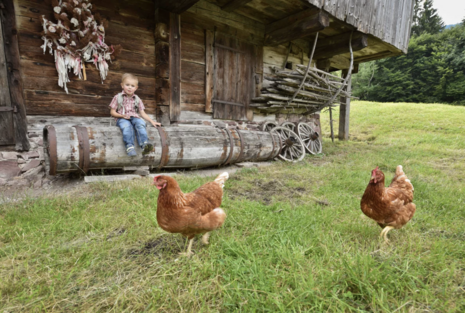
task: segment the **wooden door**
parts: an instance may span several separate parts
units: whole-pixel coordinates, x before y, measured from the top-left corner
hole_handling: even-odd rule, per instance
[[[13,117],[13,109],[11,103],[11,98],[8,80],[7,71],[7,65],[5,53],[4,49],[5,45],[4,34],[2,23],[0,17],[0,145],[15,145],[15,137]]]
[[[253,76],[254,61],[253,54],[253,45],[238,41],[236,38],[230,37],[217,33],[215,37],[214,50],[214,76],[213,74],[214,83],[212,104],[213,108],[213,118],[218,119],[243,120],[247,120],[247,112],[251,97],[254,91]]]

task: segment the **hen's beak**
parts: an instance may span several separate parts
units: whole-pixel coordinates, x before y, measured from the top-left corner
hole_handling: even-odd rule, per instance
[[[157,176],[155,176],[153,181],[152,184],[153,185],[157,186],[158,180],[158,178],[161,176],[159,175]]]

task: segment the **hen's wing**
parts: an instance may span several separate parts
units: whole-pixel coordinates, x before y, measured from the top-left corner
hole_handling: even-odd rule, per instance
[[[386,193],[389,198],[393,200],[398,199],[403,200],[405,204],[409,203],[413,201],[413,194],[414,188],[412,184],[405,174],[401,165],[398,165],[396,169],[396,174],[388,188],[386,188]]]
[[[217,177],[213,182],[206,183],[191,193],[187,194],[188,200],[188,205],[193,208],[200,210],[201,214],[203,215],[215,209],[220,207],[222,201],[223,193],[224,182],[228,179],[229,176],[227,172],[224,172]]]

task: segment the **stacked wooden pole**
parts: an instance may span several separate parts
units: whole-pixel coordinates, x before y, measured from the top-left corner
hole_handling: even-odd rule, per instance
[[[273,82],[267,87],[263,88],[259,97],[253,98],[250,106],[266,113],[306,113],[311,114],[319,111],[326,107],[340,105],[339,100],[330,101],[344,83],[344,79],[313,67],[310,67],[307,77],[301,89],[297,91],[305,76],[306,66],[298,64],[294,71],[286,71],[276,67],[272,68],[275,75],[272,77],[264,77],[268,80]],[[341,96],[353,98],[349,92],[343,90],[339,92]],[[292,101],[293,95],[298,91],[296,97]]]

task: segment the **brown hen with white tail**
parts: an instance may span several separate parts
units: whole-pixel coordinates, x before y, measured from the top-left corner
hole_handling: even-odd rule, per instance
[[[369,183],[361,200],[361,209],[365,215],[376,221],[383,230],[380,236],[384,236],[385,242],[388,242],[387,233],[394,228],[399,229],[412,219],[416,209],[413,199],[413,195],[414,187],[403,171],[402,165],[398,165],[396,169],[396,174],[389,187],[385,187],[385,177],[383,172],[377,167],[372,171],[372,175]]]
[[[189,239],[188,251],[184,254],[188,256],[192,255],[191,249],[195,235],[205,233],[202,237],[202,242],[208,245],[209,232],[222,226],[226,218],[226,214],[220,207],[222,200],[224,183],[229,177],[228,172],[221,173],[213,182],[207,183],[190,193],[183,193],[175,179],[171,177],[163,175],[156,176],[153,183],[160,191],[157,202],[157,220],[160,227],[164,230],[171,233],[180,233]]]

